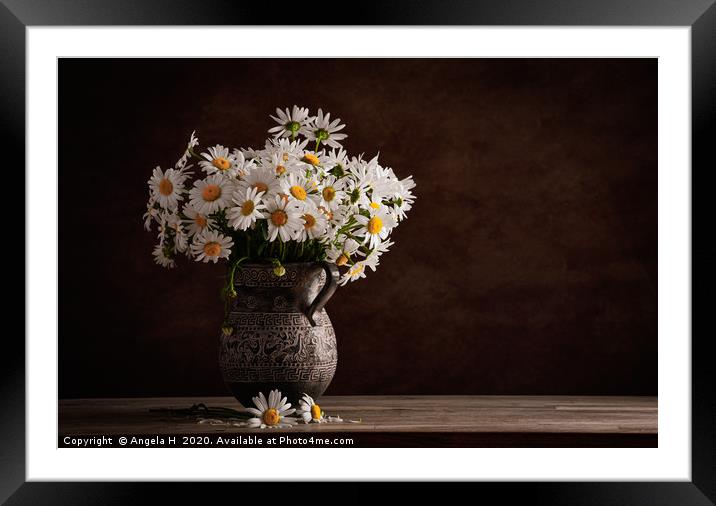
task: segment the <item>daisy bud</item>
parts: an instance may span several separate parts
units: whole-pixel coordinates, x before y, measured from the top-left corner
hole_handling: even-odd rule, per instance
[[[281,277],[285,275],[286,273],[284,266],[279,264],[274,267],[273,272],[277,277]]]

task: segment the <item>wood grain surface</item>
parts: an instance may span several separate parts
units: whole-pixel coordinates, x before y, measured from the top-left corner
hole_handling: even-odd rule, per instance
[[[642,435],[657,436],[657,399],[653,397],[486,396],[327,396],[322,399],[321,406],[327,415],[339,415],[347,422],[340,424],[300,424],[289,429],[273,429],[279,431],[322,433],[461,433],[484,434],[545,434]],[[161,408],[187,408],[197,403],[203,403],[210,407],[242,408],[233,398],[227,397],[195,398],[72,399],[59,401],[59,434],[200,434],[218,432],[256,433],[261,430],[221,425],[198,424],[195,418],[173,416],[167,412],[149,411]],[[361,421],[352,424],[348,420]]]

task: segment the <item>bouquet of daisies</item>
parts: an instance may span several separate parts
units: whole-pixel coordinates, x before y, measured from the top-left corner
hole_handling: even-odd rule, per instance
[[[230,149],[221,145],[209,147],[198,154],[198,140],[193,132],[184,153],[172,169],[155,168],[149,182],[149,198],[144,218],[145,228],[151,231],[153,223],[157,227],[159,242],[153,253],[156,262],[165,267],[174,267],[176,258],[181,255],[203,262],[227,261],[230,274],[242,263],[270,263],[279,277],[285,272],[284,263],[328,260],[343,268],[340,284],[365,277],[367,268],[375,271],[381,255],[391,247],[390,233],[406,216],[414,201],[412,176],[400,180],[391,168],[380,165],[378,158],[349,157],[340,144],[346,138],[340,118],[333,119],[319,108],[316,116],[310,115],[308,109],[295,106],[291,109],[278,109],[272,118],[278,124],[268,130],[271,135],[262,149]],[[201,171],[194,180],[194,162]]]

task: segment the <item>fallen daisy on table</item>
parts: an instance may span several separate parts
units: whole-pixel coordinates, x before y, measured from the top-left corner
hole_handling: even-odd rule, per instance
[[[324,414],[319,405],[315,403],[314,399],[310,396],[304,393],[303,396],[299,402],[299,407],[296,411],[296,414],[302,419],[304,423],[322,423],[326,421]]]
[[[272,390],[267,400],[263,393],[259,391],[259,396],[251,398],[257,408],[246,408],[246,412],[256,415],[247,421],[248,427],[255,428],[282,428],[289,427],[296,424],[296,419],[290,416],[297,410],[291,408],[291,404],[287,402],[287,397],[282,398],[280,390]]]
[[[198,418],[197,423],[215,426],[228,426],[254,428],[290,428],[296,425],[298,421],[302,421],[306,424],[313,423],[362,423],[362,419],[356,420],[344,420],[340,415],[334,416],[327,416],[312,397],[304,393],[297,409],[293,409],[278,389],[270,391],[268,398],[261,392],[252,399],[256,407],[247,408],[240,412],[227,408],[214,408],[208,409],[204,406],[204,412],[209,415],[213,414],[221,418],[216,418],[211,416]],[[232,416],[224,419],[225,411],[229,411]],[[252,416],[246,419],[237,418],[234,413],[240,417],[245,416]],[[293,417],[294,412],[299,418]]]

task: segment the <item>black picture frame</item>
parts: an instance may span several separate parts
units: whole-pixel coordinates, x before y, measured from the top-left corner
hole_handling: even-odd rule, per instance
[[[328,9],[319,16],[322,25],[463,25],[682,26],[691,28],[692,114],[692,189],[694,173],[706,173],[716,167],[716,155],[711,147],[716,116],[716,0],[542,0],[476,1],[405,0],[382,3],[365,1],[351,13]],[[92,0],[0,0],[0,137],[6,141],[5,152],[13,154],[15,164],[25,164],[25,28],[30,26],[137,25],[281,25],[276,2],[244,2],[224,0]],[[713,388],[714,378],[706,335],[692,332],[692,482],[480,483],[484,489],[498,493],[502,499],[528,498],[526,504],[714,504],[716,500],[716,401]],[[122,504],[147,495],[157,486],[137,483],[25,483],[25,340],[21,334],[6,332],[3,343],[2,394],[3,408],[0,414],[0,501],[8,500],[8,504]],[[177,493],[185,502],[192,498],[183,486]],[[692,235],[692,251],[707,254],[708,249],[695,248]],[[701,275],[700,285],[708,281]],[[212,484],[212,494],[218,490]]]

